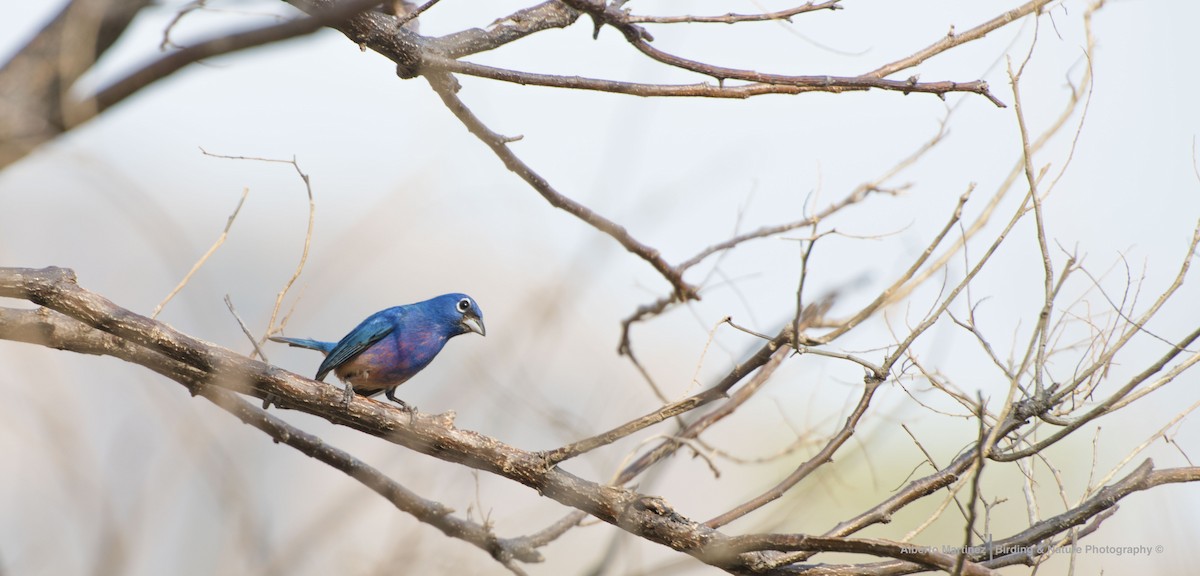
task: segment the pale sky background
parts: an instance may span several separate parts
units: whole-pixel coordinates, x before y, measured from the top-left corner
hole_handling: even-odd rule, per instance
[[[461,126],[422,80],[398,81],[392,64],[332,31],[192,66],[0,173],[0,266],[73,267],[83,286],[148,315],[220,233],[245,187],[251,192],[225,243],[160,317],[184,332],[246,353],[249,347],[222,300],[227,293],[255,332],[264,330],[275,296],[299,260],[308,212],[303,185],[291,166],[210,158],[200,152],[297,160],[311,178],[317,209],[311,256],[287,304],[299,296],[287,334],[335,340],[373,311],[455,290],[471,294],[484,310],[489,336],[458,338],[398,395],[427,412],[456,411],[457,424],[525,449],[546,449],[596,433],[654,409],[658,403],[628,361],[616,355],[620,319],[669,290],[655,271],[607,237],[547,204]],[[409,518],[354,481],[269,439],[172,383],[123,362],[0,342],[0,565],[11,574],[233,574],[508,573],[486,554]],[[561,192],[612,218],[675,264],[736,232],[802,218],[806,201],[822,206],[881,174],[932,136],[952,106],[949,138],[890,185],[912,184],[897,198],[875,198],[826,224],[844,233],[819,242],[810,272],[813,294],[844,288],[835,316],[866,304],[920,252],[971,182],[979,186],[965,216],[974,217],[1018,159],[1020,146],[1013,113],[975,95],[815,94],[734,100],[652,99],[517,86],[462,77],[461,98],[497,133],[525,136],[512,148]],[[1175,276],[1200,213],[1194,144],[1200,124],[1193,62],[1200,53],[1200,4],[1160,1],[1112,1],[1096,17],[1095,90],[1068,169],[1045,206],[1056,268],[1075,250],[1110,292],[1120,295],[1126,274],[1143,279],[1139,313]],[[845,10],[798,16],[792,24],[656,26],[656,46],[696,59],[780,73],[854,75],[907,55],[947,33],[976,26],[1019,2],[845,1]],[[723,316],[767,332],[792,311],[800,232],[746,245],[723,260],[702,301],[634,329],[635,349],[667,393],[678,398],[727,370],[756,341],[725,327],[705,353],[708,332]],[[899,424],[906,422],[945,464],[974,435],[968,422],[930,413],[892,382],[838,460],[775,506],[728,526],[731,535],[769,524],[779,531],[820,532],[887,496],[922,458]],[[513,482],[454,466],[302,414],[284,411],[283,418],[368,461],[411,489],[479,519],[486,514],[502,537],[526,535],[568,511]],[[719,448],[747,457],[766,457],[802,435],[813,444],[841,424],[862,380],[855,367],[806,357],[790,360],[754,402],[704,436]],[[1150,557],[1081,554],[1076,573],[1189,574],[1195,565],[1200,486],[1182,485],[1135,494],[1085,544],[1164,546]],[[647,61],[610,28],[595,42],[587,19],[471,60],[524,70],[656,82],[698,81],[696,77]],[[1193,372],[1052,452],[1071,500],[1198,398],[1200,376]],[[978,280],[971,298],[1001,357],[1025,341],[1040,306],[1041,270],[1031,225],[1026,221]],[[722,477],[682,453],[642,485],[694,519],[705,520],[773,484],[817,449],[813,446],[765,465],[719,461]],[[1082,2],[1068,0],[1043,17],[1022,89],[1028,123],[1037,134],[1057,116],[1083,68]],[[1012,103],[1003,54],[1020,62],[1036,32],[1030,19],[919,66],[921,81],[986,79],[999,99]],[[946,322],[917,342],[924,361],[999,403],[1007,386],[969,338]],[[94,86],[156,55],[164,27],[183,3],[170,2],[141,16],[87,85]],[[212,10],[188,16],[172,36],[179,44],[269,21],[268,13],[290,13],[277,2],[211,2]],[[590,524],[544,549],[546,563],[526,566],[534,574],[582,573],[603,554],[614,528]],[[490,23],[522,2],[441,3],[421,18],[424,33],[436,35]],[[609,573],[630,574],[670,567],[689,573],[717,573],[668,549],[627,539]],[[0,59],[8,57],[56,8],[12,1],[0,11]],[[1170,430],[1179,449],[1158,440],[1117,475],[1152,455],[1158,467],[1183,466],[1200,454],[1200,431],[1189,418]],[[1200,321],[1194,277],[1149,329],[1176,340]],[[666,428],[652,430],[564,467],[603,482],[642,441]],[[1025,519],[1019,484],[996,472],[996,536],[1007,536]],[[941,280],[886,314],[893,331],[918,323],[937,295]],[[837,344],[876,359],[893,339],[880,319]],[[1164,346],[1145,337],[1113,371],[1113,383],[1141,370]],[[320,361],[316,353],[270,347],[272,362],[309,375]],[[1063,169],[1079,115],[1035,162]],[[1016,191],[967,254],[973,263],[1016,207]],[[691,13],[751,12],[784,4],[693,2]],[[896,538],[921,520],[915,512],[863,534]],[[962,541],[956,522],[916,540],[934,546]],[[1046,517],[1062,510],[1052,478],[1042,470]],[[669,13],[679,2],[635,2],[640,13]],[[1109,310],[1094,291],[1085,299],[1096,314]],[[102,564],[106,549],[123,551],[122,564]],[[712,269],[712,259],[687,276],[697,283]],[[1088,282],[1080,274],[1070,288],[1080,294]],[[948,281],[962,276],[961,254]]]

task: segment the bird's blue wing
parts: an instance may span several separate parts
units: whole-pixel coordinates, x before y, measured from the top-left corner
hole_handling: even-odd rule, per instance
[[[320,381],[330,372],[356,356],[394,331],[395,325],[394,320],[383,313],[372,315],[339,341],[328,353],[318,370],[315,379]]]

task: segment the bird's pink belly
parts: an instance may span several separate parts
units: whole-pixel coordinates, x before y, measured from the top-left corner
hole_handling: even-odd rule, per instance
[[[370,395],[401,385],[427,365],[437,353],[441,346],[429,347],[426,341],[410,339],[400,346],[395,342],[382,341],[369,348],[337,368],[334,373],[342,380],[350,383],[358,394]]]

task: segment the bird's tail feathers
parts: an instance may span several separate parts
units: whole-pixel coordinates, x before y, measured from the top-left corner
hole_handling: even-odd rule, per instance
[[[270,341],[285,343],[293,347],[305,348],[320,351],[327,354],[332,350],[336,343],[300,338],[276,337],[270,337]]]

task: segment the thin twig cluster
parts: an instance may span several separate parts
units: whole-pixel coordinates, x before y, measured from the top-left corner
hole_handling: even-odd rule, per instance
[[[1200,361],[1194,347],[1200,329],[1173,340],[1154,335],[1166,348],[1127,379],[1113,383],[1109,369],[1182,287],[1200,239],[1197,227],[1172,283],[1147,306],[1105,294],[1114,312],[1102,321],[1077,312],[1064,289],[1083,272],[1096,291],[1103,290],[1072,253],[1056,268],[1043,204],[1060,180],[1036,161],[1045,144],[1085,107],[1092,80],[1088,69],[1055,123],[1036,136],[1025,118],[1020,88],[1024,63],[1009,67],[1014,118],[1022,139],[1010,177],[988,193],[984,207],[967,216],[964,208],[981,194],[974,184],[964,186],[918,255],[873,298],[840,318],[829,316],[838,294],[811,295],[813,251],[836,230],[825,227],[831,217],[861,209],[877,196],[903,191],[892,179],[942,142],[946,127],[893,168],[801,219],[768,225],[718,241],[675,265],[616,223],[554,187],[509,146],[516,139],[496,133],[465,104],[455,73],[521,84],[637,95],[742,98],[759,95],[875,90],[938,95],[966,92],[1005,106],[982,80],[929,82],[890,77],[1030,15],[1035,19],[1051,0],[1032,0],[964,32],[947,34],[925,48],[857,76],[786,75],[731,68],[671,53],[655,46],[650,26],[785,20],[845,8],[843,0],[816,1],[760,14],[637,15],[622,2],[550,0],[501,17],[490,26],[437,37],[421,36],[410,23],[439,7],[431,0],[410,10],[375,10],[378,1],[292,0],[306,17],[181,48],[87,96],[38,99],[73,82],[94,63],[95,54],[62,58],[49,76],[23,85],[4,114],[23,113],[23,121],[0,125],[0,168],[194,61],[330,27],[394,61],[400,78],[423,77],[459,121],[543,199],[617,242],[660,274],[670,288],[620,321],[619,353],[631,361],[663,404],[598,434],[546,451],[529,451],[454,425],[453,414],[427,415],[362,397],[344,405],[340,389],[268,365],[258,344],[278,326],[281,306],[303,268],[312,234],[313,194],[308,177],[292,159],[310,199],[308,234],[298,268],[277,296],[266,333],[259,338],[237,320],[257,351],[251,358],[184,334],[153,318],[225,239],[224,234],[148,318],[81,287],[71,270],[0,268],[0,296],[33,302],[37,309],[0,308],[0,338],[86,354],[112,356],[157,372],[273,438],[357,480],[412,517],[487,552],[515,574],[542,558],[542,550],[589,516],[732,573],[892,575],[928,571],[989,575],[1008,565],[1039,565],[1059,546],[1086,537],[1115,513],[1117,502],[1132,493],[1165,484],[1200,481],[1200,467],[1156,469],[1148,458],[1119,479],[1115,468],[1057,514],[1043,515],[1032,501],[1029,525],[988,542],[988,552],[973,551],[989,508],[981,478],[995,467],[1015,466],[1032,486],[1034,465],[1051,467],[1044,451],[1080,430],[1169,384]],[[864,374],[862,387],[840,426],[818,440],[810,454],[766,489],[706,520],[695,520],[660,497],[631,486],[635,480],[680,451],[715,454],[702,437],[760,393],[784,364],[815,356],[852,364]],[[817,535],[763,531],[734,535],[723,528],[778,501],[835,460],[873,412],[879,390],[919,380],[953,401],[978,428],[969,445],[948,462],[938,462],[905,427],[933,471],[907,481],[896,492]],[[764,334],[725,318],[713,330],[740,330],[762,339],[757,348],[695,394],[670,401],[636,357],[635,327],[700,298],[710,278],[694,278],[699,265],[753,242],[807,229],[800,243],[799,277],[789,323]],[[531,534],[506,537],[408,489],[377,469],[247,401],[243,396],[268,399],[449,462],[492,473],[533,489],[570,510],[563,518]],[[543,74],[478,64],[465,59],[547,30],[570,27],[586,15],[596,35],[610,28],[647,59],[711,79],[683,86]],[[1031,225],[1037,240],[1042,304],[1028,341],[1005,359],[976,320],[970,288],[1020,223]],[[977,344],[1009,387],[1004,401],[989,403],[924,363],[915,344],[936,325],[950,323]],[[946,271],[958,258],[965,262],[962,278],[946,284],[927,313],[884,345],[880,360],[838,348],[840,341]],[[145,3],[134,3],[89,21],[76,1],[0,71],[0,88],[13,85],[20,71],[27,71],[84,21],[97,26],[102,53]],[[592,480],[564,471],[560,464],[654,427],[672,429],[641,448],[607,480]],[[953,505],[963,513],[963,548],[955,554],[910,545],[914,538]],[[862,537],[862,530],[888,522],[905,507],[938,496],[944,500],[933,515],[899,539]],[[872,563],[806,564],[825,551],[851,553],[881,559]],[[1069,379],[1054,379],[1048,370],[1056,358],[1086,348]],[[1083,343],[1060,344],[1062,336],[1084,315],[1092,331]],[[1008,197],[1017,205],[991,238],[984,236]],[[1102,2],[1084,14],[1090,42],[1090,17]],[[240,201],[224,229],[227,234],[241,207]],[[983,247],[967,256],[967,245]]]

